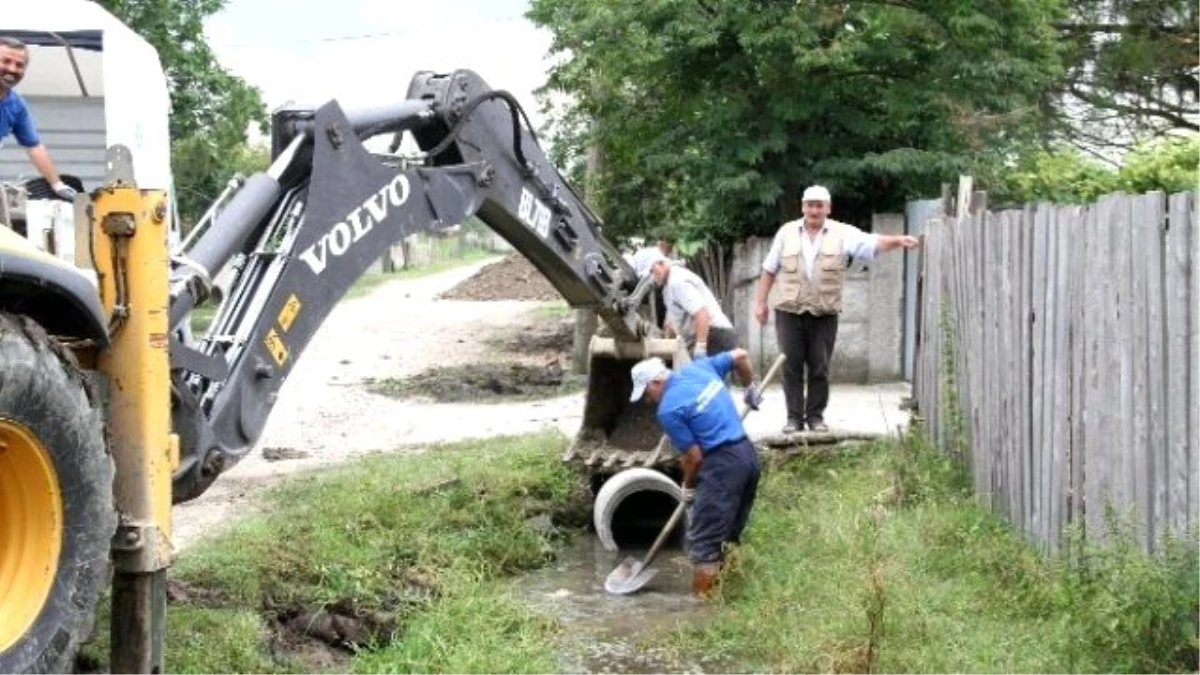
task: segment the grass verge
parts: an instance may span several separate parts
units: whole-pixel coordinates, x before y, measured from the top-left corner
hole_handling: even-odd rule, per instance
[[[566,440],[549,433],[437,446],[415,455],[377,457],[352,465],[294,478],[271,491],[263,513],[240,522],[230,531],[183,552],[171,573],[179,597],[168,610],[168,672],[541,672],[554,670],[553,624],[513,599],[501,579],[545,564],[554,557],[556,541],[588,521],[591,507],[578,477],[557,461]],[[97,668],[104,668],[108,647],[98,642],[87,650]]]
[[[673,635],[673,648],[684,654],[700,651],[739,665],[733,669],[760,672],[1195,672],[1199,569],[1194,542],[1163,542],[1164,555],[1151,559],[1116,532],[1116,545],[1075,544],[1082,555],[1045,558],[999,518],[976,505],[960,475],[948,461],[915,436],[902,443],[867,444],[837,457],[806,457],[766,472],[746,545],[734,556],[710,627]]]

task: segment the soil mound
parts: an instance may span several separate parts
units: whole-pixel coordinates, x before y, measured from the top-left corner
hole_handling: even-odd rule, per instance
[[[483,267],[479,272],[438,297],[440,299],[485,301],[508,300],[551,301],[562,297],[538,270],[523,256],[513,252],[501,260]]]

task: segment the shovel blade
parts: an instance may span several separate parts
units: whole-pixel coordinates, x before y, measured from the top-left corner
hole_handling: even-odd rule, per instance
[[[642,588],[657,575],[658,570],[654,568],[644,567],[642,562],[632,558],[628,558],[610,573],[605,582],[605,589],[609,594],[624,595],[634,593]]]

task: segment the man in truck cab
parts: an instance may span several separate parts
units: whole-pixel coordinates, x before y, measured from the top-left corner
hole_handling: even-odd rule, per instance
[[[11,133],[27,152],[31,162],[59,197],[68,201],[72,201],[77,191],[63,182],[38,134],[32,116],[24,99],[14,89],[24,77],[29,61],[29,51],[26,45],[17,39],[0,36],[0,145]]]

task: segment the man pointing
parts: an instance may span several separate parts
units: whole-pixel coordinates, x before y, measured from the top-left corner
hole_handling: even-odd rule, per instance
[[[780,285],[774,306],[778,347],[787,356],[783,377],[787,414],[785,433],[801,432],[806,426],[813,432],[829,431],[823,417],[830,396],[828,375],[841,309],[847,257],[863,260],[873,259],[878,253],[918,246],[919,240],[914,236],[868,234],[850,225],[828,218],[831,208],[831,194],[823,186],[811,186],[804,191],[802,198],[803,218],[787,222],[781,226],[763,263],[755,300],[755,318],[762,325],[768,318],[767,296],[776,282]],[[805,390],[805,370],[807,366],[807,397]]]

